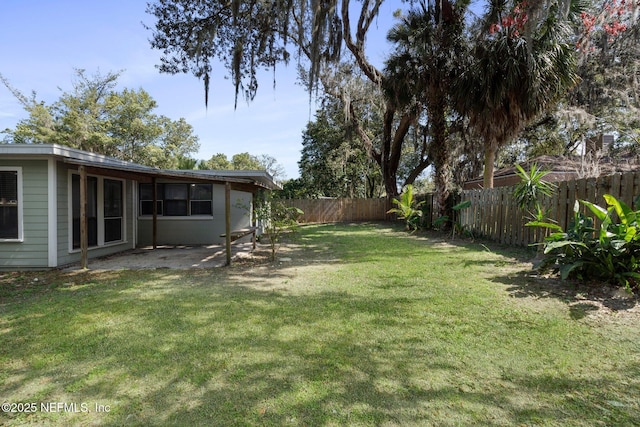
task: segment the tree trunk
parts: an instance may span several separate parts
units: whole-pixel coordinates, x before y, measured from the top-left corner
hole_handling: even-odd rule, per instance
[[[496,156],[497,148],[495,144],[492,143],[485,146],[485,160],[484,169],[483,186],[485,189],[494,187],[494,165]]]
[[[449,162],[449,152],[447,144],[446,101],[446,96],[437,87],[432,84],[429,90],[428,109],[431,120],[432,140],[430,150],[433,161],[435,175],[434,216],[436,218],[449,214],[446,208],[448,198],[450,194],[451,168]]]
[[[383,178],[386,194],[388,199],[396,198],[399,194],[397,187],[396,175],[389,172],[388,168],[383,168]]]
[[[437,145],[434,149],[434,157],[435,177],[434,182],[435,186],[434,215],[436,218],[449,214],[446,208],[448,199],[451,193],[450,189],[451,169],[448,160],[448,150],[446,144],[438,143],[434,141]]]
[[[373,145],[373,143],[358,120],[356,115],[352,114],[351,121],[359,138],[363,143],[368,154],[378,165],[382,173],[383,184],[388,198],[390,199],[398,196],[397,181],[397,173],[400,157],[399,152],[394,152],[393,149],[400,150],[402,147],[391,143],[398,138],[404,138],[408,129],[402,127],[394,133],[392,128],[393,118],[395,111],[386,110],[385,115],[385,124],[383,130],[383,140],[381,150],[377,151]]]

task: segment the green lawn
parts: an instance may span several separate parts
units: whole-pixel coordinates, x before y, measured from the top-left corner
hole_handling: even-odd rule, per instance
[[[529,276],[530,265],[518,261],[529,254],[468,242],[449,242],[436,235],[408,235],[388,225],[309,225],[279,256],[291,259],[277,264],[247,264],[221,269],[193,271],[168,270],[116,272],[0,274],[0,402],[37,403],[36,413],[0,413],[0,425],[336,425],[555,425],[559,426],[640,425],[640,332],[630,310],[608,312],[562,285]]]

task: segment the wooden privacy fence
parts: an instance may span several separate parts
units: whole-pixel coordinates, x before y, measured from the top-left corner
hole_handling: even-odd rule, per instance
[[[288,199],[282,201],[286,206],[300,208],[304,213],[301,218],[301,222],[310,223],[353,222],[366,221],[380,221],[390,218],[386,212],[391,207],[388,207],[386,198],[368,199],[336,198],[332,199]]]
[[[513,196],[514,187],[502,187],[491,189],[462,191],[461,201],[471,200],[471,206],[460,211],[460,224],[475,234],[506,244],[522,246],[540,242],[545,237],[545,230],[535,227],[525,227],[524,224],[529,221],[530,215],[522,211],[517,205]],[[557,223],[564,230],[573,218],[575,200],[586,200],[606,208],[603,194],[611,194],[631,207],[635,197],[640,194],[640,171],[594,178],[589,178],[559,182],[556,193],[550,197],[544,197],[541,201],[543,207],[550,210],[548,217]],[[580,205],[581,211],[590,214],[585,206]]]

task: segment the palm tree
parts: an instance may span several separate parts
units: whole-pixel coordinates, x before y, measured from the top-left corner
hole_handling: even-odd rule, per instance
[[[438,0],[438,1],[419,4],[420,8],[412,10],[389,32],[388,39],[395,44],[396,50],[386,62],[386,95],[401,106],[416,105],[426,108],[428,123],[428,134],[431,140],[429,146],[429,157],[432,159],[435,171],[435,216],[445,215],[446,203],[451,191],[452,181],[450,148],[448,138],[449,119],[452,111],[450,100],[451,83],[462,67],[461,59],[464,59],[465,44],[463,36],[465,12],[469,4],[469,0]]]
[[[548,108],[571,87],[577,82],[575,54],[569,39],[570,33],[567,19],[573,9],[567,0],[544,0],[527,2],[520,0],[492,0],[476,41],[473,53],[473,63],[460,78],[457,92],[459,105],[462,111],[468,115],[470,126],[483,141],[485,154],[484,188],[492,188],[494,166],[497,150],[511,140],[528,123]]]

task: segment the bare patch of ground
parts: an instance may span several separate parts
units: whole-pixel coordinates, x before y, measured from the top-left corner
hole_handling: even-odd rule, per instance
[[[501,255],[502,259],[498,261],[492,261],[488,273],[489,280],[504,284],[509,295],[515,298],[528,298],[532,300],[555,300],[564,303],[569,309],[570,316],[575,319],[582,319],[591,323],[627,326],[640,324],[640,295],[631,293],[624,289],[603,283],[591,282],[582,282],[574,280],[561,280],[558,274],[537,270],[541,260],[534,252],[525,248],[508,247],[487,241],[460,238],[452,240],[441,233],[431,234],[427,233],[428,240],[438,246],[444,247],[448,245],[470,247]]]
[[[510,280],[508,291],[512,297],[521,298],[544,299],[556,299],[566,304],[569,309],[570,316],[575,319],[584,319],[589,322],[602,323],[611,323],[623,325],[637,325],[640,321],[640,299],[637,294],[629,293],[626,289],[599,283],[586,283],[573,280],[561,280],[557,275],[535,270],[532,263],[520,262],[518,271],[514,271],[514,266],[501,267]]]

